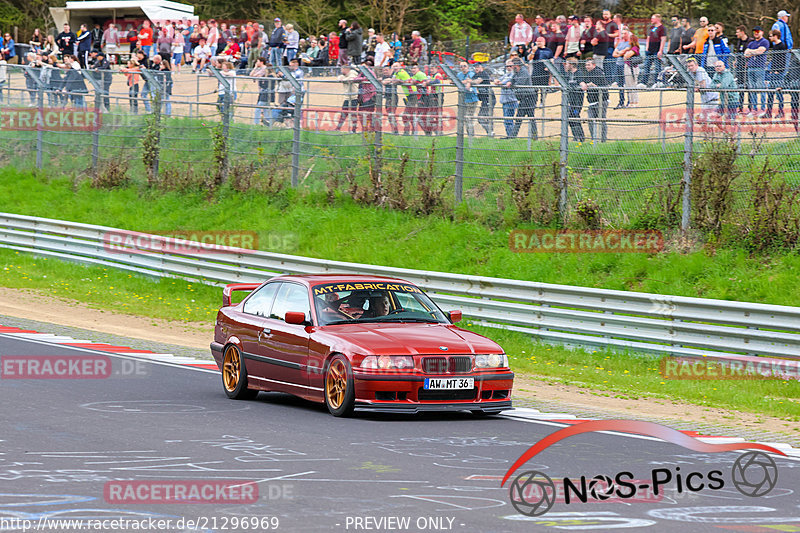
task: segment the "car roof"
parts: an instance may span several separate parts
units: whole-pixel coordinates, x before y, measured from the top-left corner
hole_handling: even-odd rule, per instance
[[[409,284],[414,285],[410,282],[402,279],[383,276],[350,274],[297,274],[295,275],[281,275],[270,279],[270,281],[287,280],[300,281],[312,286],[329,283],[346,282],[356,282],[361,283],[368,282],[385,282]]]

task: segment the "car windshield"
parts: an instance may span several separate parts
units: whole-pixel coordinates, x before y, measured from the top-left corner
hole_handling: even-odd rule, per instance
[[[404,283],[370,282],[345,282],[319,285],[313,287],[314,301],[319,325],[348,324],[352,323],[403,322],[449,323],[445,314],[416,286]]]

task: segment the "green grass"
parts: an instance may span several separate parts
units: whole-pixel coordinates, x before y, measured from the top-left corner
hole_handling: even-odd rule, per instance
[[[632,399],[659,398],[783,418],[790,421],[800,421],[800,382],[775,380],[751,381],[680,381],[663,379],[659,372],[659,358],[634,354],[569,349],[541,344],[520,333],[480,326],[464,321],[461,326],[487,336],[501,344],[509,355],[512,368],[518,374],[583,388],[596,394]],[[0,249],[0,286],[41,290],[56,297],[82,301],[93,307],[149,317],[207,324],[209,340],[213,333],[213,322],[221,300],[221,289],[179,280],[165,279],[158,281],[112,269],[83,266]]]
[[[683,172],[683,140],[678,138],[665,143],[642,141],[613,141],[606,143],[569,143],[569,204],[574,207],[580,200],[591,199],[600,206],[604,219],[616,227],[634,225],[650,204],[656,204],[668,185],[676,195]],[[528,144],[526,139],[507,140],[478,137],[464,150],[464,202],[470,210],[491,211],[499,204],[510,205],[506,182],[513,170],[528,165],[539,169],[538,181],[544,185],[552,175],[551,164],[559,159],[559,141],[558,136]],[[367,179],[367,159],[373,154],[374,138],[370,136],[303,131],[300,136],[300,177],[307,176],[303,185],[319,192],[328,176],[354,170],[359,179]],[[218,116],[203,118],[162,117],[164,129],[161,135],[160,168],[184,168],[188,162],[197,173],[211,173],[215,162],[210,130],[220,121]],[[453,197],[452,177],[455,171],[456,141],[454,136],[416,138],[383,134],[384,168],[397,168],[405,153],[409,159],[405,173],[409,177],[427,168],[430,155],[434,147],[433,175],[439,180],[448,180],[446,195],[449,205]],[[241,116],[230,128],[230,160],[232,164],[253,162],[268,167],[276,163],[288,169],[293,132],[289,129],[269,129],[253,126]],[[98,136],[100,162],[127,158],[131,163],[131,174],[141,182],[146,178],[140,155],[140,139],[144,133],[143,116],[113,115],[103,127]],[[44,168],[55,172],[82,174],[90,166],[93,132],[44,132],[43,136],[45,153]],[[741,157],[737,165],[746,174],[760,169],[766,156],[770,156],[771,165],[793,185],[800,181],[800,139],[763,143],[745,137],[742,141],[742,153],[755,153],[753,157]],[[32,166],[35,159],[36,132],[0,131],[0,159],[23,168]],[[736,206],[742,207],[746,202],[744,190],[748,188],[744,175],[734,186]],[[558,121],[546,124],[551,135],[559,130]],[[694,149],[699,153],[706,148],[699,135]]]
[[[240,194],[224,188],[212,202],[202,194],[157,193],[137,187],[97,191],[84,182],[74,187],[69,177],[52,178],[8,168],[0,170],[0,189],[4,211],[83,222],[146,232],[189,230],[257,231],[261,249],[312,257],[400,267],[612,289],[790,305],[800,302],[800,286],[797,282],[800,258],[796,252],[754,257],[741,250],[720,248],[712,255],[702,252],[683,254],[668,252],[656,254],[577,254],[513,253],[508,248],[508,230],[494,230],[475,220],[469,210],[463,210],[455,220],[438,216],[419,217],[401,211],[361,207],[342,197],[331,206],[317,194],[304,195],[290,189],[270,197],[253,193]]]

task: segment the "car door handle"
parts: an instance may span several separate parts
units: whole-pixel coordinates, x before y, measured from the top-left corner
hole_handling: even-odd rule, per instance
[[[263,330],[259,331],[258,339],[261,340],[262,336],[267,337],[271,336],[272,335],[271,330],[270,328],[264,328]]]

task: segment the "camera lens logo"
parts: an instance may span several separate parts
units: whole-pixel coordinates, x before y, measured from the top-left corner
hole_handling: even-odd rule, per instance
[[[555,504],[556,492],[555,483],[546,475],[537,471],[527,471],[516,477],[510,487],[510,496],[511,502],[515,509],[522,514],[529,516],[539,516],[545,514]]]
[[[759,497],[768,494],[775,486],[777,482],[777,465],[769,455],[758,451],[751,451],[743,454],[736,459],[732,469],[732,481],[737,490],[744,495],[752,497]]]
[[[597,475],[589,483],[588,488],[589,494],[595,499],[599,501],[603,501],[611,498],[614,494],[615,488],[614,481],[609,476],[603,475]]]

